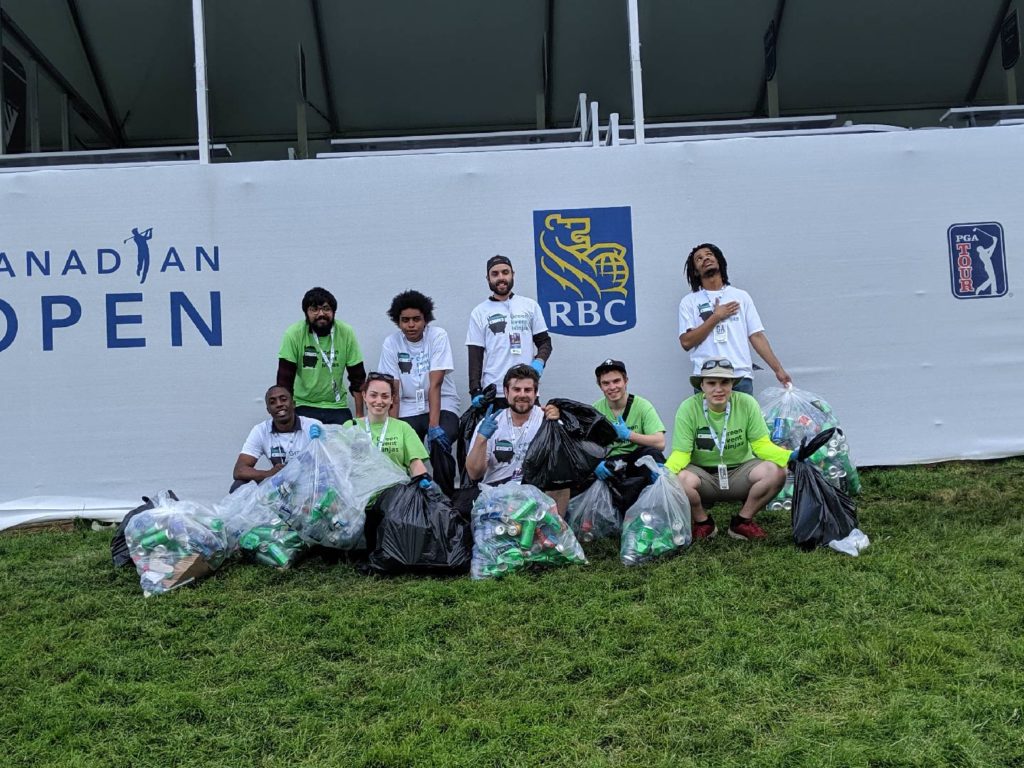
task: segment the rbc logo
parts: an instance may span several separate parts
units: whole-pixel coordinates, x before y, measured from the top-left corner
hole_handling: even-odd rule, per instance
[[[550,332],[573,336],[602,336],[621,332],[636,326],[636,307],[634,291],[631,209],[626,207],[534,211],[534,229],[538,298]]]
[[[1008,291],[1004,236],[1002,226],[995,222],[951,225],[948,230],[948,240],[950,253],[951,287],[954,298],[962,299],[1001,297]]]

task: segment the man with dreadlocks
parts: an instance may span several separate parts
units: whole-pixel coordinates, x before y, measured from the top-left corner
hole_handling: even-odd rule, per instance
[[[748,293],[729,284],[726,260],[720,248],[709,242],[694,247],[686,261],[685,274],[692,291],[681,299],[679,307],[679,338],[682,348],[690,353],[694,373],[698,375],[705,360],[725,358],[733,362],[737,379],[733,390],[753,395],[751,346],[773,371],[781,385],[791,384],[791,378],[773,352],[756,309]]]

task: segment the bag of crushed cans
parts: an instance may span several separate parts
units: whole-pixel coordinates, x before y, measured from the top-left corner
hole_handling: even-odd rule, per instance
[[[570,499],[567,511],[567,521],[579,541],[588,542],[616,535],[621,529],[619,515],[613,504],[611,490],[605,481],[598,479],[583,493]]]
[[[125,527],[125,539],[140,578],[140,585],[146,597],[164,593],[207,576],[220,567],[227,555],[228,548],[223,522],[209,508],[192,502],[176,500],[162,492],[153,500],[154,506],[135,515]]]
[[[309,546],[279,518],[270,506],[260,503],[261,492],[256,483],[247,483],[234,492],[224,497],[214,508],[217,515],[223,522],[230,557],[237,555],[248,561],[280,569],[288,569],[309,551]]]
[[[764,390],[759,397],[759,404],[773,443],[793,451],[823,431],[835,428],[833,436],[808,459],[834,487],[850,495],[859,493],[861,484],[858,471],[850,456],[845,435],[830,405],[822,398],[812,393],[795,388],[790,385],[785,388],[771,387]],[[793,474],[789,472],[785,486],[767,506],[768,511],[791,511],[793,495]]]
[[[282,520],[307,543],[339,549],[364,548],[365,507],[371,498],[385,488],[408,479],[407,475],[372,445],[371,438],[364,432],[352,426],[340,427],[314,427],[308,447],[296,455],[278,472],[261,483],[258,504],[266,507]]]
[[[480,485],[481,492],[472,508],[472,524],[474,543],[470,576],[475,580],[500,577],[531,565],[556,565],[587,562],[583,551],[568,525],[557,513],[555,502],[536,487],[512,482],[497,486]]]
[[[652,457],[644,456],[637,463],[658,474],[658,480],[643,490],[636,502],[626,511],[623,522],[620,546],[620,559],[627,566],[643,563],[665,555],[679,552],[689,545],[692,539],[690,504],[684,491],[675,475],[663,467],[659,467]]]

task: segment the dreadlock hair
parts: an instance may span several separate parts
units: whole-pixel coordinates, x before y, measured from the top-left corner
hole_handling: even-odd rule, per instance
[[[719,247],[711,243],[703,243],[694,247],[690,252],[685,265],[685,272],[686,278],[694,293],[701,288],[701,277],[694,265],[694,256],[696,252],[704,248],[709,249],[715,256],[718,262],[723,284],[729,285],[727,269],[727,263],[723,253]]]

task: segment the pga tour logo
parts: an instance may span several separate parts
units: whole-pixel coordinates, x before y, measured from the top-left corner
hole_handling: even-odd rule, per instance
[[[636,308],[633,267],[633,255],[630,206],[601,208],[540,210],[533,213],[538,302],[551,332],[571,336],[604,336],[624,331],[636,326]]]
[[[962,299],[1002,297],[1008,292],[1005,244],[1002,226],[994,221],[985,223],[955,224],[948,228],[952,292],[955,298]]]

